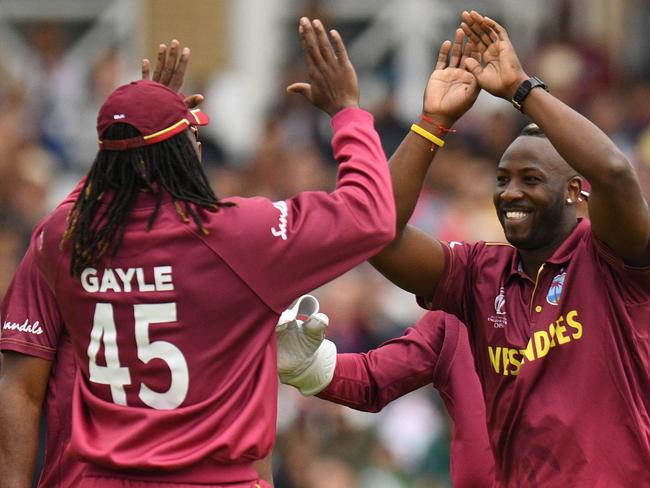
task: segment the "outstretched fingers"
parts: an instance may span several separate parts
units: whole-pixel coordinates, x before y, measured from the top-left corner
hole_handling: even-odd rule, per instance
[[[331,37],[335,54],[337,59],[340,64],[350,64],[350,60],[348,56],[347,50],[339,32],[336,30],[330,30]]]
[[[146,58],[142,60],[141,67],[141,78],[144,80],[149,80],[150,78],[150,60]]]
[[[480,54],[478,50],[474,44],[470,41],[465,43],[465,44],[460,62],[460,67],[466,67],[466,62],[467,58],[472,58],[478,62],[480,62]]]
[[[299,30],[302,45],[310,75],[318,72],[318,68],[324,65],[325,63],[320,50],[318,40],[312,22],[306,18],[301,18]]]
[[[159,82],[164,85],[168,86],[171,80],[177,62],[179,47],[180,45],[178,40],[175,39],[171,41],[168,55],[161,73]]]
[[[496,34],[490,29],[486,30],[483,24],[484,19],[481,15],[474,11],[470,13],[464,11],[461,16],[462,18],[461,28],[471,41],[478,46],[480,53],[484,52],[491,44],[497,40]]]
[[[487,28],[491,29],[497,37],[498,40],[503,41],[510,41],[506,30],[498,23],[494,20],[488,17],[484,17],[483,23]]]
[[[333,65],[336,61],[336,57],[326,31],[321,21],[317,19],[313,21],[314,32],[315,31],[319,49],[322,59],[329,65]]]
[[[164,68],[166,59],[167,51],[167,46],[164,44],[160,44],[158,50],[156,65],[152,77],[152,81],[159,82],[161,75],[162,71]]]
[[[447,64],[448,55],[450,51],[452,43],[448,40],[445,40],[442,44],[440,48],[437,62],[435,68],[437,70],[446,68]]]
[[[482,40],[480,36],[476,34],[472,28],[465,22],[461,22],[460,27],[464,33],[467,37],[477,49],[479,53],[483,53],[487,50],[487,46]]]
[[[185,73],[189,60],[191,51],[188,47],[184,47],[182,51],[178,65],[174,70],[170,80],[167,86],[174,91],[179,91],[183,83]]]
[[[454,41],[451,47],[451,56],[449,62],[449,67],[458,67],[462,57],[464,34],[463,29],[456,29]]]

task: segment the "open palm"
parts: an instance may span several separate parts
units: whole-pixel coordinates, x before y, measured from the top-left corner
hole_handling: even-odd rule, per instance
[[[472,106],[478,95],[479,89],[476,79],[473,75],[464,69],[451,67],[447,67],[443,69],[436,69],[430,77],[425,91],[424,100],[424,112],[438,115],[455,121],[465,113]]]
[[[510,100],[520,83],[528,77],[525,73],[504,28],[493,20],[482,16],[474,11],[470,13],[463,11],[461,28],[482,55],[482,65],[477,58],[465,60],[465,66],[476,78],[481,88],[496,96]]]
[[[476,79],[470,72],[463,68],[464,59],[468,57],[478,58],[478,52],[471,43],[467,43],[464,50],[462,46],[464,37],[462,30],[458,29],[453,44],[449,41],[444,41],[441,47],[436,67],[429,79],[425,90],[423,106],[423,112],[427,115],[438,118],[445,125],[450,126],[468,110],[474,103],[480,90]]]

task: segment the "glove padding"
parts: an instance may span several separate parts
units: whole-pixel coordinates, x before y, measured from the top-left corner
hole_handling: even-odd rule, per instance
[[[327,387],[332,380],[336,363],[336,347],[334,343],[324,338],[329,319],[325,314],[318,312],[319,304],[316,298],[310,295],[304,295],[299,298],[286,310],[281,315],[276,328],[276,332],[278,347],[278,371],[281,383],[295,386],[305,396],[315,395]],[[307,317],[304,321],[300,317]]]

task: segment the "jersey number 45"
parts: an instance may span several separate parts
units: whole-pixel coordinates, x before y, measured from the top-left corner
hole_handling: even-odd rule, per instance
[[[166,363],[171,372],[171,383],[169,389],[164,392],[153,391],[144,383],[140,384],[139,397],[143,403],[154,409],[165,410],[174,409],[181,405],[187,395],[189,383],[189,376],[187,363],[181,351],[174,345],[166,341],[150,341],[149,328],[151,324],[173,322],[177,321],[176,303],[163,303],[159,304],[134,304],[135,336],[138,358],[145,364],[154,359],[160,359]],[[124,386],[131,384],[130,368],[120,365],[117,343],[117,336],[113,310],[111,303],[97,303],[87,352],[89,361],[89,378],[92,382],[109,385],[114,403],[121,405],[127,405]],[[97,365],[97,357],[103,341],[106,366]]]

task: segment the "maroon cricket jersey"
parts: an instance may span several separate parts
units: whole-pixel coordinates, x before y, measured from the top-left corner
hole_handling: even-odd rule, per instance
[[[83,270],[80,279],[70,278],[70,250],[59,250],[70,205],[60,207],[46,219],[35,243],[36,261],[57,302],[61,317],[42,326],[55,335],[64,322],[72,338],[78,370],[73,397],[71,452],[90,464],[86,476],[117,476],[137,480],[206,483],[238,482],[258,479],[250,462],[266,457],[274,443],[277,401],[277,346],[273,332],[279,315],[295,298],[331,280],[378,252],[394,236],[395,210],[387,162],[370,114],[359,109],[345,109],[332,118],[334,153],[340,164],[335,192],[305,192],[285,201],[273,202],[261,197],[228,199],[237,205],[213,212],[198,208],[207,236],[181,220],[169,195],[165,195],[153,228],[147,232],[147,222],[156,204],[152,195],[142,191],[131,214],[119,252],[109,264]]]
[[[333,380],[318,396],[324,399],[348,406],[359,410],[377,412],[390,402],[427,384],[433,384],[440,394],[453,421],[450,463],[451,478],[454,487],[468,488],[491,487],[494,481],[494,462],[488,438],[486,423],[486,412],[480,383],[476,373],[465,327],[453,316],[437,312],[427,312],[413,328],[408,328],[402,337],[390,340],[368,353],[354,354],[338,354]]]
[[[613,487],[650,486],[650,299],[650,268],[629,268],[604,244],[593,237],[589,220],[582,220],[547,262],[540,268],[535,281],[523,274],[516,248],[505,244],[443,242],[446,261],[444,274],[429,305],[456,315],[468,326],[470,342],[485,395],[490,439],[495,454],[497,477],[501,485],[516,487]]]
[[[55,298],[35,263],[34,256],[34,238],[14,275],[0,307],[0,351],[13,351],[53,362],[43,406],[46,424],[45,453],[38,487],[69,487],[78,485],[85,465],[72,457],[67,449],[69,443],[71,430],[71,403],[75,371],[73,352],[71,340],[64,328],[49,329],[48,324],[60,322],[60,316]],[[74,202],[86,180],[82,179],[65,199],[61,205]],[[42,226],[37,226],[33,235],[39,235]]]

